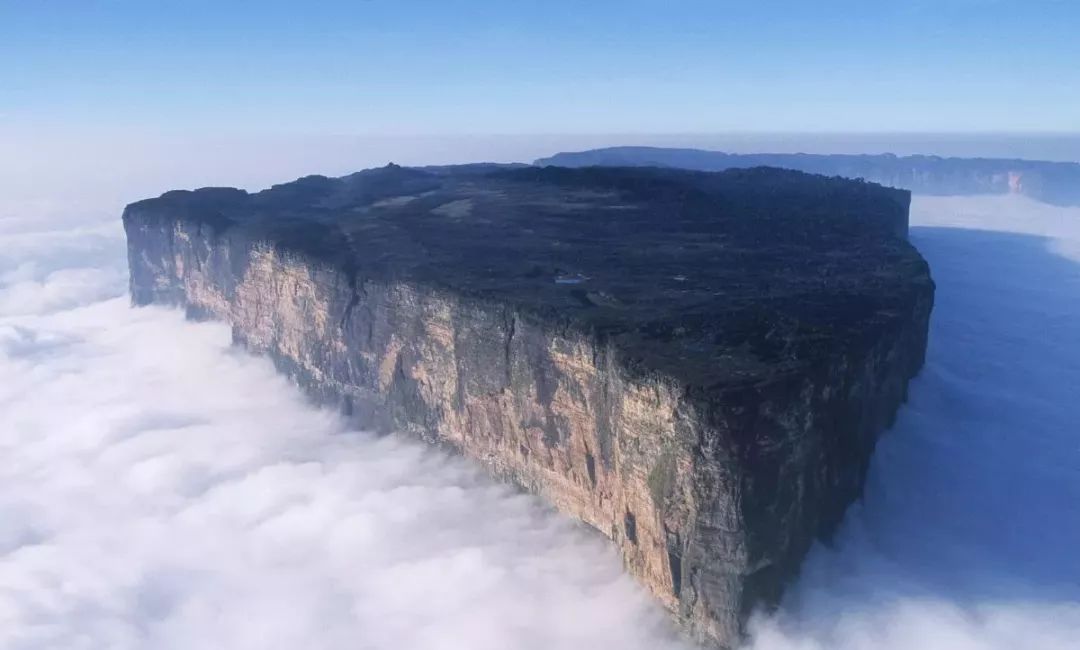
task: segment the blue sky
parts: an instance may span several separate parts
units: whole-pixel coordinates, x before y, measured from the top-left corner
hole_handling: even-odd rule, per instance
[[[64,1],[0,0],[0,122],[41,126],[379,134],[407,134],[794,131],[1080,131],[1080,3],[1063,0],[951,0],[795,2],[666,0],[512,2],[376,0],[346,2]]]

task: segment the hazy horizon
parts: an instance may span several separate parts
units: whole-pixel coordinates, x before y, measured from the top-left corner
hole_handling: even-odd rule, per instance
[[[249,135],[185,135],[126,130],[54,131],[6,132],[0,124],[0,137],[7,133],[8,148],[0,149],[0,207],[31,204],[38,211],[52,201],[62,206],[76,200],[91,212],[119,214],[125,204],[172,190],[212,186],[232,186],[254,191],[310,174],[339,176],[392,162],[405,165],[452,164],[474,162],[529,162],[554,153],[611,146],[670,146],[719,150],[735,153],[870,153],[919,154],[964,157],[991,157],[1080,162],[1080,136],[1001,134],[802,134],[795,133],[486,135],[433,136]]]

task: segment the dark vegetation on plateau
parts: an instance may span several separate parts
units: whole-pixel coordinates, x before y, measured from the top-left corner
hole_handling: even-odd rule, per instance
[[[877,336],[929,277],[925,263],[906,240],[909,193],[868,183],[771,168],[736,169],[718,173],[646,168],[571,168],[480,165],[418,169],[390,165],[338,178],[310,176],[257,193],[220,188],[173,192],[129,206],[129,214],[145,213],[145,218],[190,219],[206,224],[217,236],[266,240],[286,251],[347,269],[359,281],[397,279],[420,282],[480,300],[496,300],[608,339],[645,368],[668,372],[703,385],[738,383],[804,366],[837,348],[838,339],[857,347]]]

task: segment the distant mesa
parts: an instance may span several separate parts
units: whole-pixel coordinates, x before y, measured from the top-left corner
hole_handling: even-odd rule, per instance
[[[921,155],[897,156],[890,154],[866,155],[834,154],[737,154],[695,149],[643,147],[614,147],[575,152],[563,152],[534,162],[540,166],[582,167],[594,165],[668,167],[708,171],[765,166],[777,167],[824,175],[863,179],[884,185],[909,190],[917,194],[944,195],[1017,194],[1051,204],[1065,206],[1080,206],[1080,164],[1016,159],[972,158],[948,158]]]

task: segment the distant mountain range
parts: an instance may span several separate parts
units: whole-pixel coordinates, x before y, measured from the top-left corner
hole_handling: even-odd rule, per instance
[[[862,155],[840,154],[733,154],[710,150],[646,147],[613,147],[576,152],[565,152],[536,160],[534,164],[570,167],[599,166],[641,166],[682,168],[709,171],[762,166],[778,167],[818,174],[862,179],[923,194],[940,195],[1018,194],[1051,204],[1067,206],[1080,206],[1080,163],[984,158],[947,158],[921,155],[901,156],[890,154]]]

